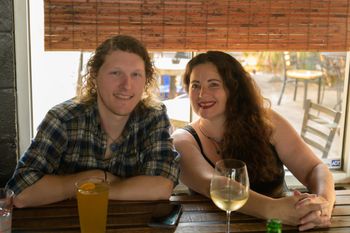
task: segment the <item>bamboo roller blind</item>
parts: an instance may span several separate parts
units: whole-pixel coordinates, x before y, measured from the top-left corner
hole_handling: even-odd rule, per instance
[[[150,51],[196,51],[213,49],[235,51],[270,51],[287,50],[310,51],[350,51],[350,0],[190,0],[69,0],[45,0],[45,50],[94,50],[97,45],[112,35],[123,34],[131,35],[143,41]]]

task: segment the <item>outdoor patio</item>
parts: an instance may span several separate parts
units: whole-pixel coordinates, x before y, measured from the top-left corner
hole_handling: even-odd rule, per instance
[[[271,101],[272,107],[273,109],[288,119],[288,120],[296,130],[299,134],[301,131],[301,129],[304,112],[303,105],[303,89],[304,87],[302,83],[299,84],[297,96],[295,101],[293,101],[294,83],[287,84],[283,98],[280,105],[276,105],[278,100],[281,88],[282,82],[275,77],[271,74],[262,73],[256,72],[258,73],[252,75],[256,81],[261,89],[263,95]],[[329,87],[325,86],[323,92],[321,88],[321,104],[332,108],[337,105],[337,90],[333,87]],[[330,163],[332,159],[340,159],[340,129],[339,127],[336,135],[332,144],[331,150],[327,160],[324,162]],[[307,98],[315,102],[317,101],[317,89],[318,87],[316,83],[309,83],[308,90],[308,94]],[[314,152],[319,154],[318,150]]]

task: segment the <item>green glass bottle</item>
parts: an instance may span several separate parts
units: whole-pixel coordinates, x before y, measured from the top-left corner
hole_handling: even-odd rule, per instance
[[[282,225],[280,220],[276,219],[270,219],[267,221],[266,228],[266,232],[269,233],[282,233]]]

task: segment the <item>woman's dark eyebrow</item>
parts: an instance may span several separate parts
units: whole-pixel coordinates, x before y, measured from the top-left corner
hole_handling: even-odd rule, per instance
[[[208,82],[213,82],[211,81],[216,82],[222,82],[222,80],[220,79],[209,79]]]

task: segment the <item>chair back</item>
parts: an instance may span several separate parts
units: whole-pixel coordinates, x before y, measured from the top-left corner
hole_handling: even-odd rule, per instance
[[[292,69],[296,69],[298,68],[297,65],[297,57],[295,52],[284,51],[283,54],[282,59],[283,57],[283,64],[285,69],[288,70]]]
[[[287,71],[290,70],[294,70],[298,69],[298,66],[297,57],[295,53],[295,52],[284,51],[282,54],[283,64],[283,77],[286,81],[287,77]]]
[[[301,136],[307,144],[316,149],[322,153],[322,158],[327,158],[336,132],[338,128],[339,120],[340,122],[341,113],[325,106],[311,102],[309,99],[306,102],[304,116],[302,125]]]
[[[170,132],[171,135],[176,129],[185,127],[185,126],[189,124],[190,122],[182,120],[172,119],[170,119],[171,127],[169,132]]]
[[[180,120],[174,119],[170,119],[170,122],[173,127],[178,128],[182,128],[189,124],[191,122]]]

